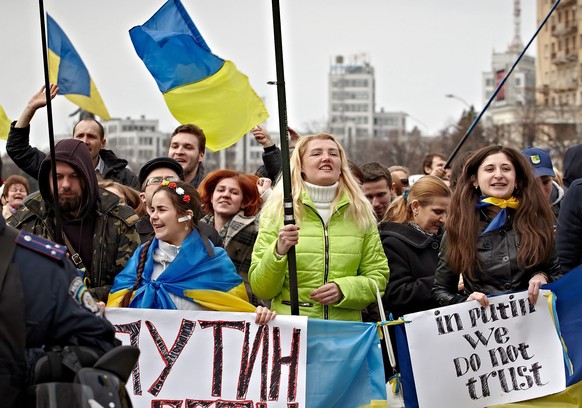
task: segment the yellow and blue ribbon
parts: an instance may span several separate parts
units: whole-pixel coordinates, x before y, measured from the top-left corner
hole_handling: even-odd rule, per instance
[[[494,197],[488,197],[482,196],[477,204],[477,208],[479,209],[491,206],[496,206],[502,208],[495,217],[489,224],[485,230],[483,231],[481,235],[501,228],[506,223],[507,219],[507,213],[506,208],[518,209],[519,205],[519,200],[513,196],[508,199],[502,199]]]
[[[548,305],[552,318],[555,327],[561,343],[562,347],[564,361],[567,368],[570,376],[573,374],[574,369],[573,364],[568,354],[568,350],[564,340],[561,334],[560,326],[557,311],[556,304],[557,296],[553,293],[555,292],[551,292],[545,296],[547,297]]]

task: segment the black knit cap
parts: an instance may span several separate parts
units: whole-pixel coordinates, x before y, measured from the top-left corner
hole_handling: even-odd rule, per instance
[[[157,157],[146,162],[141,168],[138,175],[140,187],[142,187],[148,176],[153,170],[160,168],[167,168],[172,170],[176,172],[181,180],[184,180],[184,172],[182,166],[175,160],[171,158],[167,157]]]

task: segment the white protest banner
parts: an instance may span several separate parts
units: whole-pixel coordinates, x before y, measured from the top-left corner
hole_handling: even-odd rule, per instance
[[[238,408],[305,407],[307,331],[307,317],[278,316],[267,325],[259,326],[254,323],[255,315],[250,313],[231,313],[210,311],[159,310],[120,308],[109,308],[105,315],[115,325],[118,338],[125,344],[139,346],[141,354],[127,385],[134,407],[160,408],[165,407],[209,407]]]
[[[435,408],[444,407],[484,407],[497,404],[526,400],[559,392],[565,389],[565,372],[561,343],[552,319],[545,294],[550,292],[542,289],[535,305],[530,303],[525,292],[488,298],[490,303],[489,308],[481,308],[477,301],[473,301],[403,316],[407,322],[406,330],[419,406]]]

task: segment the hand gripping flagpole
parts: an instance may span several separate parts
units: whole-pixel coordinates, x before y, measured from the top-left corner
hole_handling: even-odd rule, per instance
[[[525,54],[527,50],[538,34],[544,26],[551,15],[560,3],[560,0],[556,0],[556,1],[533,35],[516,60],[510,69],[506,74],[493,93],[484,107],[479,114],[474,120],[463,137],[452,152],[445,165],[445,168],[449,168],[456,155],[464,143],[472,132],[503,86],[517,65]]]
[[[283,60],[280,9],[278,0],[272,0],[275,47],[276,66],[279,119],[281,145],[283,190],[284,220],[284,225],[295,224],[291,186],[288,133],[287,124],[286,99]],[[299,315],[298,289],[296,263],[296,257],[295,246],[292,246],[287,253],[287,259],[289,275],[291,315]]]
[[[52,105],[50,91],[49,71],[48,64],[48,51],[44,7],[43,0],[39,0],[40,21],[43,56],[45,91],[48,125],[49,141],[51,164],[51,173],[53,188],[53,197],[55,222],[55,235],[53,238],[58,244],[63,244],[62,226],[58,194],[58,188],[56,170],[56,164],[55,147],[53,125]]]

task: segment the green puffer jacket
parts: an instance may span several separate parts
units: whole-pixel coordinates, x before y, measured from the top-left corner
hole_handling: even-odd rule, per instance
[[[354,222],[344,217],[349,204],[347,196],[343,197],[325,226],[307,192],[303,190],[301,199],[306,208],[306,215],[300,225],[299,240],[296,251],[300,315],[314,318],[353,321],[361,321],[361,311],[371,303],[376,301],[376,290],[371,280],[375,281],[383,294],[389,275],[388,263],[375,225],[364,231],[359,230]],[[271,309],[280,314],[291,314],[290,308],[289,281],[287,266],[287,254],[279,260],[275,253],[279,228],[283,225],[282,220],[273,220],[262,215],[258,237],[254,247],[249,275],[251,286],[255,295],[263,299],[272,299]],[[325,306],[310,299],[310,293],[327,282],[334,282],[339,286],[344,296],[337,304]]]
[[[98,300],[107,301],[107,296],[116,275],[123,269],[140,242],[135,225],[139,218],[131,207],[119,204],[118,198],[107,190],[99,188],[99,194],[96,203],[97,216],[93,236],[93,255],[91,265],[85,265],[87,268],[88,286],[93,294]],[[53,218],[39,192],[28,200],[24,204],[8,221],[9,224],[19,229],[30,232],[55,242]]]

